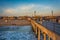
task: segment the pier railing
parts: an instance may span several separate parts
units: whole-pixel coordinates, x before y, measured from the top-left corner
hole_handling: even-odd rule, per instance
[[[41,31],[44,37],[42,38],[45,40],[47,40],[46,37],[47,34],[48,36],[48,40],[60,40],[60,35],[54,33],[53,31],[49,30],[43,26],[37,23],[33,20],[31,19],[29,19],[32,25],[33,30],[36,35],[37,35],[38,39],[39,40],[40,40]]]

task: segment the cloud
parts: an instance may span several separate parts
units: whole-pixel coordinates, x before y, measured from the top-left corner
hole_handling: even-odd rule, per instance
[[[47,10],[52,9],[51,6],[40,5],[36,5],[36,9],[37,8],[41,10]]]
[[[5,11],[3,12],[8,13],[15,13],[15,9],[10,8],[12,9],[8,8],[10,9],[5,9]]]
[[[11,8],[6,9],[5,12],[8,13],[18,12],[19,10],[19,12],[22,11],[34,10],[39,10],[37,9],[42,10],[40,9],[45,10],[47,10],[51,8],[52,7],[40,5],[33,4],[29,4],[31,5],[24,5],[16,7],[15,9]]]
[[[36,5],[33,4],[29,4],[31,5],[27,5],[19,6],[18,9],[25,11],[30,10]]]
[[[20,6],[22,5],[15,7],[17,8],[10,8],[4,9],[4,13],[11,15],[9,14],[13,15],[11,14],[17,15],[15,14],[19,15],[23,13],[24,16],[26,13],[34,13],[32,12],[35,11],[35,10],[40,12],[40,13],[44,13],[49,11],[51,8],[50,6],[39,5],[35,4],[30,4],[28,5],[24,5]],[[43,12],[43,11],[44,11],[45,12]],[[29,15],[30,15],[31,14],[29,14]]]

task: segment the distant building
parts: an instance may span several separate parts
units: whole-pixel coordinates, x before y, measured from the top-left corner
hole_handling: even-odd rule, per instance
[[[16,17],[13,16],[9,17],[10,20],[15,19],[15,18]]]
[[[3,16],[3,20],[7,20],[9,18],[7,16]]]

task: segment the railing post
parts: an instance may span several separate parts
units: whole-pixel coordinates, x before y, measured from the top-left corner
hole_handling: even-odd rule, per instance
[[[38,27],[38,40],[40,40],[40,29]]]
[[[47,34],[43,33],[44,37],[44,40],[46,40],[46,35]]]

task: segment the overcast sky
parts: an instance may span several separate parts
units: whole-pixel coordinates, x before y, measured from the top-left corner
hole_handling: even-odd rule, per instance
[[[47,15],[48,16],[52,15],[51,12],[53,9],[54,15],[59,16],[60,16],[60,0],[0,0],[0,16],[22,16],[26,15],[31,16],[35,13],[33,12],[36,11],[36,15],[45,16]]]

